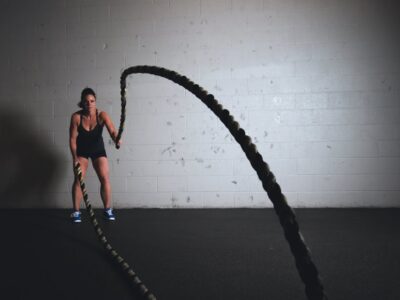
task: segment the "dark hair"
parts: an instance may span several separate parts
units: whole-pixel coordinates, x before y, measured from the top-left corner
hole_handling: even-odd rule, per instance
[[[96,99],[96,95],[94,91],[94,90],[88,87],[87,87],[83,89],[81,93],[81,98],[79,104],[78,102],[78,106],[81,108],[84,108],[85,101],[87,96],[90,95],[94,96]]]

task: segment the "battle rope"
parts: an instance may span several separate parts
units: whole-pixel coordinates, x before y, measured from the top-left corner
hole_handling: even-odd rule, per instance
[[[274,175],[270,170],[269,165],[263,161],[263,157],[257,150],[251,139],[239,125],[230,114],[229,110],[223,108],[214,97],[201,87],[186,77],[167,69],[154,66],[147,66],[136,66],[125,69],[121,75],[120,83],[121,91],[121,112],[120,125],[116,141],[116,146],[120,140],[124,127],[126,112],[126,79],[130,74],[139,73],[145,73],[160,76],[170,80],[185,88],[196,96],[218,117],[227,128],[243,150],[262,183],[263,188],[267,193],[273,204],[276,212],[278,216],[296,263],[297,268],[300,276],[305,285],[305,292],[309,300],[317,300],[326,299],[324,292],[322,283],[315,265],[312,261],[310,251],[306,245],[303,237],[299,230],[299,226],[296,220],[295,213],[288,204]]]
[[[132,269],[129,265],[117,252],[110,244],[104,234],[102,229],[101,229],[97,220],[94,212],[88,199],[88,195],[86,189],[85,184],[83,180],[81,168],[79,162],[75,166],[75,172],[80,184],[83,196],[84,202],[92,224],[95,230],[99,240],[102,244],[107,253],[108,253],[116,264],[121,267],[124,273],[132,283],[134,288],[138,291],[143,298],[149,300],[156,300],[156,298],[143,283],[138,276]]]

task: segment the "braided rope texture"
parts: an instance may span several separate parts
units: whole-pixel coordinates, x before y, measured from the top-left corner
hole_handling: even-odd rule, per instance
[[[89,201],[88,196],[82,174],[81,168],[79,163],[75,165],[75,173],[78,178],[82,192],[85,205],[91,221],[99,240],[108,254],[109,254],[112,259],[122,270],[134,287],[144,299],[149,300],[156,300],[156,298],[143,283],[138,276],[132,269],[129,265],[117,252],[110,244],[104,234],[95,216],[95,214]]]
[[[310,252],[300,231],[299,227],[294,211],[288,204],[274,175],[250,138],[234,119],[230,112],[226,109],[208,92],[185,76],[183,76],[174,71],[154,66],[143,65],[130,67],[126,69],[122,72],[120,81],[121,93],[121,114],[120,125],[116,140],[116,145],[121,137],[124,127],[126,116],[126,79],[130,74],[141,73],[150,74],[166,78],[183,87],[200,99],[224,124],[241,147],[257,174],[274,207],[275,211],[279,218],[285,237],[288,242],[295,261],[298,272],[305,285],[305,292],[309,300],[322,300],[327,298],[324,292],[323,286],[316,267],[312,261]]]

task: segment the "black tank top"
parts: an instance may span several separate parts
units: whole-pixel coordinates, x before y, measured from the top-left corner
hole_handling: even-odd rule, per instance
[[[104,143],[102,135],[104,124],[100,125],[98,118],[98,112],[96,109],[96,125],[93,129],[88,131],[83,127],[82,122],[82,116],[83,112],[80,113],[80,123],[78,127],[77,146],[77,151],[81,153],[87,153],[85,154],[96,153],[104,151]]]

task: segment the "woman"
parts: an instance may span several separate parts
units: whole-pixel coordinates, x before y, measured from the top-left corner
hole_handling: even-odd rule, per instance
[[[89,158],[91,158],[93,166],[100,181],[101,185],[100,192],[104,207],[104,217],[112,222],[115,218],[111,205],[111,189],[109,177],[109,166],[102,136],[103,127],[105,125],[113,141],[116,142],[117,132],[109,116],[106,112],[99,112],[96,107],[96,93],[90,88],[84,88],[81,94],[81,100],[77,105],[83,109],[74,113],[71,115],[70,132],[70,148],[74,166],[79,162],[82,172],[82,176],[85,176],[88,165]],[[72,189],[73,207],[74,211],[71,215],[72,221],[76,223],[81,222],[80,204],[83,196],[77,176],[75,174],[75,178]],[[120,145],[120,140],[117,145]]]

